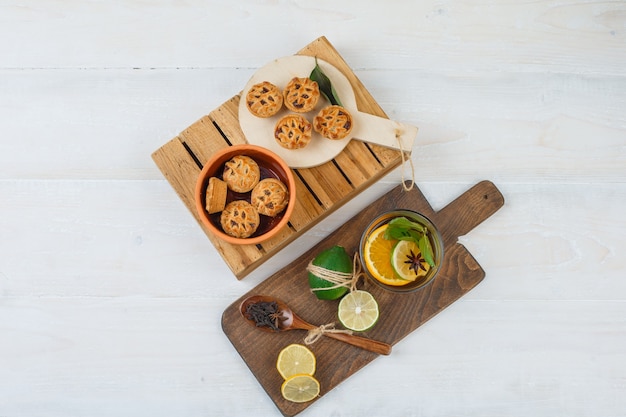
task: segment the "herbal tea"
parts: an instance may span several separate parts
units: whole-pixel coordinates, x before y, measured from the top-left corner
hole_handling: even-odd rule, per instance
[[[422,287],[433,280],[439,269],[443,258],[443,246],[441,236],[432,222],[420,214],[407,210],[397,210],[383,214],[375,219],[366,229],[362,237],[360,247],[361,260],[369,276],[377,284],[387,289],[402,292],[412,291]]]

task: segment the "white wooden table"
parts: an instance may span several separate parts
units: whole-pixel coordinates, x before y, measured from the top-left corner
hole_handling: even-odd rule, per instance
[[[626,408],[626,3],[617,1],[436,1],[406,2],[314,1],[59,2],[0,0],[0,406],[0,417],[280,415],[221,331],[221,312],[234,300],[302,253],[370,202],[396,185],[403,174],[397,169],[241,281],[237,281],[149,157],[152,152],[189,125],[241,90],[254,71],[272,59],[291,54],[322,34],[332,42],[390,117],[421,126],[413,154],[417,182],[435,208],[440,208],[482,178],[492,180],[506,197],[505,207],[461,240],[487,272],[485,280],[473,291],[395,346],[393,355],[376,360],[301,413],[308,416],[625,416]]]

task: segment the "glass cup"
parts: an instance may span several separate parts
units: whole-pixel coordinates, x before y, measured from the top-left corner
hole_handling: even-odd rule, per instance
[[[443,241],[440,233],[436,227],[428,218],[421,214],[411,210],[401,209],[396,209],[382,214],[375,218],[365,229],[360,240],[359,249],[359,254],[363,268],[368,279],[378,286],[390,291],[400,293],[406,293],[415,291],[422,288],[433,281],[441,268],[444,256],[444,252]],[[433,252],[433,259],[435,265],[430,268],[424,276],[419,277],[415,280],[402,285],[391,285],[379,281],[369,269],[364,256],[364,251],[367,240],[373,232],[383,225],[398,217],[404,217],[425,227],[428,231],[427,235],[430,241]],[[387,280],[390,282],[403,283],[401,279],[396,275]],[[389,256],[391,264],[391,251]]]

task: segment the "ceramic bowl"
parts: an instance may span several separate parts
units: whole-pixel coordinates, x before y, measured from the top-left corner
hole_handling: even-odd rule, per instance
[[[444,255],[443,241],[440,233],[436,227],[428,218],[421,214],[411,210],[398,209],[386,212],[376,217],[365,229],[360,240],[359,249],[359,254],[365,274],[369,280],[378,286],[390,291],[398,293],[406,293],[415,291],[424,287],[433,281],[441,268]],[[405,217],[410,220],[425,226],[429,232],[435,266],[431,268],[426,275],[404,285],[398,286],[385,284],[374,277],[370,272],[364,260],[364,250],[366,241],[372,232],[397,217]]]
[[[279,156],[265,148],[254,145],[244,144],[246,145],[234,145],[214,153],[204,166],[197,180],[195,191],[196,210],[203,225],[217,237],[231,244],[244,245],[258,244],[274,236],[286,226],[295,206],[296,190],[293,173],[287,164]],[[259,166],[261,173],[261,179],[273,177],[280,180],[287,186],[289,193],[288,205],[283,212],[274,217],[260,215],[260,223],[256,232],[248,238],[236,238],[225,233],[220,224],[220,218],[221,212],[209,214],[206,209],[206,191],[210,177],[217,177],[221,179],[225,163],[237,155],[245,155],[255,160]],[[250,193],[237,193],[228,189],[226,204],[234,200],[246,200],[250,203]]]

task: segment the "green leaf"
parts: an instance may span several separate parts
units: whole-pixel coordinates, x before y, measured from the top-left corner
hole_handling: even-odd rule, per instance
[[[384,237],[389,240],[404,240],[405,238],[409,238],[411,237],[407,234],[406,229],[398,227],[388,227],[385,232],[385,233]]]
[[[422,255],[426,261],[431,267],[435,266],[433,255],[433,251],[431,243],[428,237],[428,229],[424,226],[410,220],[405,217],[398,217],[391,220],[388,224],[384,237],[391,240],[410,240],[415,242],[418,246]]]
[[[318,83],[320,91],[326,98],[331,104],[336,105],[342,106],[338,96],[329,78],[325,74],[319,66],[317,61],[317,57],[315,57],[315,66],[309,77],[312,80]]]
[[[427,235],[423,235],[418,244],[418,245],[426,262],[432,267],[436,266],[433,258],[433,252],[430,240]]]
[[[418,223],[411,221],[405,217],[398,217],[393,219],[388,223],[390,228],[398,228],[402,229],[407,230],[415,229],[421,233],[426,233],[426,228],[422,225]]]

